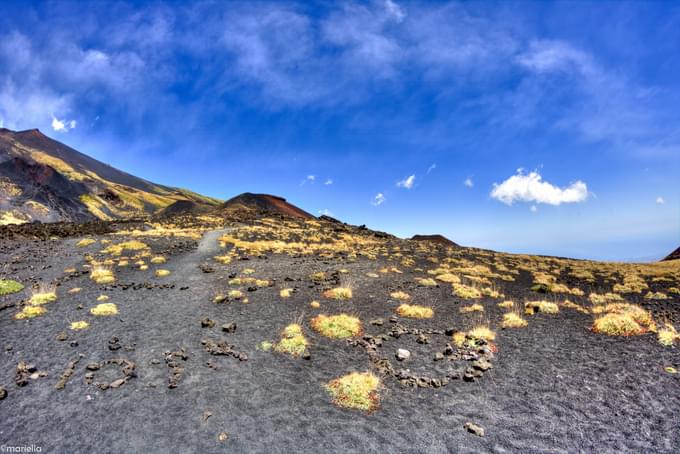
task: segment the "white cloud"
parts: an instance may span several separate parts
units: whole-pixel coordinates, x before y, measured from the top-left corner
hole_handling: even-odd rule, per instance
[[[530,211],[535,213],[538,210],[536,205],[531,205],[530,210]]]
[[[335,215],[328,209],[318,210],[319,215],[331,216],[331,217]]]
[[[324,183],[324,185],[331,185],[333,184],[333,180],[329,178],[330,179],[327,179]]]
[[[465,187],[471,188],[475,185],[474,184],[471,178],[469,177],[465,179],[464,183],[463,183]]]
[[[386,199],[383,193],[378,193],[374,198],[371,205],[378,206],[385,202]]]
[[[385,8],[389,15],[393,17],[397,23],[402,22],[406,16],[402,8],[392,0],[385,0]]]
[[[436,169],[437,166],[436,163],[433,163],[427,170],[426,174],[428,174],[429,175],[432,171]]]
[[[399,187],[407,189],[411,189],[413,187],[415,179],[415,175],[412,175],[396,183],[396,186]]]
[[[656,198],[656,204],[665,204],[665,199],[662,197],[660,196]]]
[[[559,205],[563,203],[571,203],[582,202],[586,200],[588,196],[587,184],[579,180],[564,188],[560,188],[542,180],[541,175],[535,171],[525,174],[522,169],[518,169],[517,174],[510,177],[498,185],[496,182],[490,196],[508,205],[512,205],[516,201],[543,203],[553,205]]]
[[[54,131],[59,132],[67,132],[71,129],[74,129],[78,123],[74,120],[60,120],[53,115],[51,125]]]
[[[306,179],[311,182],[314,182],[316,178],[315,175],[307,175]]]

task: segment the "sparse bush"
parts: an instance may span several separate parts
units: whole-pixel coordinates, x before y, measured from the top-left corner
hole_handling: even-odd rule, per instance
[[[32,295],[28,303],[33,306],[40,306],[52,302],[56,301],[57,299],[56,291],[40,291],[42,292],[37,292]]]
[[[423,318],[431,318],[434,314],[433,308],[426,306],[402,304],[395,310],[398,314],[405,317],[422,319]]]
[[[0,280],[0,297],[9,294],[16,293],[24,289],[24,285],[16,281],[12,280]]]
[[[72,322],[70,325],[70,329],[73,330],[78,330],[85,329],[89,327],[89,323],[86,321],[75,321],[77,322]]]
[[[529,323],[518,314],[513,312],[511,312],[504,314],[503,319],[501,326],[504,328],[522,328],[527,326]]]
[[[24,306],[20,312],[15,315],[15,319],[19,320],[37,317],[46,313],[46,308],[39,306]]]
[[[112,270],[108,268],[100,266],[95,266],[90,273],[90,278],[98,284],[107,284],[115,282],[115,278],[114,274]]]
[[[471,305],[462,307],[458,310],[462,313],[483,312],[485,307],[480,304],[476,303]]]
[[[559,312],[559,306],[555,303],[542,300],[544,301],[533,301],[525,303],[525,314],[532,315],[538,313],[555,314]]]
[[[411,298],[410,295],[404,292],[400,291],[398,291],[390,293],[390,297],[399,301],[407,301]]]
[[[315,317],[311,320],[311,325],[314,330],[327,337],[338,339],[342,339],[357,336],[361,333],[362,329],[361,321],[358,318],[345,314],[329,316],[321,314]]]
[[[90,314],[97,316],[110,316],[118,314],[118,310],[117,306],[113,303],[101,303],[90,309]]]
[[[369,412],[375,410],[379,404],[378,390],[380,386],[380,378],[369,372],[362,373],[354,372],[331,381],[326,385],[326,389],[331,396],[333,403],[341,407],[361,410]]]
[[[339,300],[350,300],[353,296],[351,288],[343,287],[339,287],[328,290],[323,293],[323,296],[327,298]]]
[[[301,326],[298,324],[289,324],[283,331],[281,340],[273,346],[275,351],[289,354],[296,357],[302,355],[306,350],[308,343],[303,334]]]

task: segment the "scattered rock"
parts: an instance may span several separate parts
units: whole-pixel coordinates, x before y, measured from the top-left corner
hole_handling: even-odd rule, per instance
[[[370,324],[376,326],[383,326],[384,322],[384,320],[380,318],[379,319],[375,319],[370,321]]]
[[[444,354],[440,352],[436,352],[434,356],[434,361],[440,361],[444,359]]]
[[[228,433],[224,432],[220,432],[222,433],[219,433],[217,438],[219,442],[223,442],[227,440],[229,436]]]
[[[484,428],[474,423],[470,422],[466,422],[463,427],[468,432],[481,437],[484,437],[485,433],[485,432]]]
[[[405,349],[398,349],[396,353],[396,356],[397,360],[402,361],[409,359],[411,355],[410,351]]]
[[[56,340],[59,341],[66,341],[68,338],[68,334],[65,332],[61,332],[56,336]]]
[[[212,328],[215,324],[215,322],[209,318],[205,318],[201,320],[201,327],[206,328]]]
[[[237,326],[236,324],[232,322],[233,323],[223,324],[221,328],[223,332],[228,333],[234,333],[236,330]]]
[[[0,400],[4,400],[7,396],[8,393],[7,392],[5,388],[0,386]]]

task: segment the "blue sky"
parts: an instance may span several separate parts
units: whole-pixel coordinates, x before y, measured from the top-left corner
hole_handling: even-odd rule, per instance
[[[503,250],[611,260],[656,260],[680,245],[680,36],[680,2],[409,2],[378,0],[371,2],[150,2],[4,2],[0,25],[0,126],[16,129],[39,128],[47,134],[112,165],[155,182],[184,187],[224,199],[245,191],[275,193],[315,214],[327,212],[340,219],[405,236],[420,233],[441,233],[462,244]]]

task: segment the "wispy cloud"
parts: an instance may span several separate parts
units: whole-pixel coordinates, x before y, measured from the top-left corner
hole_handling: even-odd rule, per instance
[[[656,204],[665,204],[665,199],[663,197],[659,196],[656,199]]]
[[[427,176],[428,175],[437,168],[437,167],[436,163],[433,163],[433,164],[429,166],[426,172]]]
[[[474,185],[473,181],[471,177],[469,177],[465,179],[463,183],[465,187],[470,188],[472,188]]]
[[[320,215],[331,216],[331,217],[335,215],[331,212],[331,211],[327,209],[322,209],[324,210],[319,210],[318,213]]]
[[[386,199],[383,193],[378,193],[373,199],[371,203],[375,206],[378,206],[384,203]]]
[[[402,188],[409,189],[413,188],[415,180],[415,175],[411,175],[396,183],[396,186]]]
[[[324,183],[324,185],[332,185],[334,183],[333,179],[328,178]]]
[[[577,181],[566,187],[562,188],[553,185],[548,182],[544,181],[539,173],[535,171],[525,174],[522,169],[519,169],[516,175],[511,176],[500,184],[495,184],[490,196],[508,205],[512,205],[515,201],[532,202],[554,205],[559,205],[563,203],[574,203],[586,201],[588,195],[587,185],[581,181]]]

